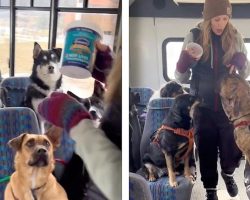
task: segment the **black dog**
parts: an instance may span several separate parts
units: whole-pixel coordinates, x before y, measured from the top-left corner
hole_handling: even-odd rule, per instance
[[[30,77],[32,83],[28,87],[26,93],[23,105],[34,110],[37,115],[39,119],[42,132],[44,132],[44,125],[40,122],[42,122],[37,111],[38,104],[52,92],[60,88],[62,81],[62,76],[59,70],[59,65],[62,48],[58,48],[47,50],[43,50],[39,44],[35,42],[33,52],[33,60],[34,60],[33,64],[32,73]]]
[[[190,169],[190,162],[195,160],[191,159],[193,151],[193,135],[191,127],[191,119],[189,114],[191,107],[194,103],[196,98],[188,94],[182,94],[177,96],[165,119],[164,119],[162,127],[160,127],[154,135],[151,143],[147,152],[143,157],[144,168],[147,173],[145,174],[146,178],[150,181],[154,181],[160,176],[164,174],[168,173],[170,186],[175,187],[178,185],[176,181],[175,172],[177,168],[179,163],[184,160],[184,175],[188,178],[193,181]],[[196,164],[193,162],[194,166]]]
[[[173,98],[180,94],[183,94],[184,93],[184,89],[183,89],[182,85],[181,85],[175,81],[170,81],[166,83],[165,86],[160,89],[160,97],[173,97]]]

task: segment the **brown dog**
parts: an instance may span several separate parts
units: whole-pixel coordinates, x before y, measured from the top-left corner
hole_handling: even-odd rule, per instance
[[[25,133],[13,139],[8,142],[9,146],[16,151],[15,160],[15,167],[16,171],[11,175],[10,181],[7,186],[5,190],[5,200],[68,200],[67,196],[64,190],[57,182],[55,178],[52,174],[54,167],[54,161],[53,152],[55,148],[59,146],[59,142],[61,131],[62,130],[56,127],[52,127],[46,134],[42,135]]]
[[[223,108],[230,121],[232,121],[234,126],[234,134],[237,145],[246,157],[247,160],[250,164],[250,128],[249,130],[250,122],[250,87],[247,81],[242,78],[236,74],[226,76],[221,82],[220,85],[220,94],[222,102]]]

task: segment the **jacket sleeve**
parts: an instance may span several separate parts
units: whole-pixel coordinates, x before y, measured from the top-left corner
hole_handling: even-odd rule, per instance
[[[90,176],[94,182],[97,186],[109,200],[117,200],[122,199],[122,154],[120,150],[106,137],[104,132],[100,129],[95,127],[92,121],[88,119],[84,119],[71,129],[70,132],[71,137],[75,140],[76,144],[76,152],[83,160],[85,164]]]
[[[179,82],[184,83],[188,81],[190,77],[191,73],[191,69],[190,68],[191,66],[189,66],[187,70],[184,72],[180,72],[177,68],[177,66],[175,72],[175,77]],[[182,50],[182,51],[185,50],[188,43],[193,42],[193,34],[191,31],[185,38],[183,43]],[[180,61],[180,57],[178,61],[179,63]],[[195,65],[195,64],[193,65],[192,63],[192,66],[196,66]],[[178,66],[178,63],[177,64]]]
[[[237,70],[239,71],[239,75],[245,79],[250,75],[250,63],[248,59],[246,59],[245,66],[244,65],[241,69]],[[247,58],[247,51],[242,37],[238,32],[237,35],[238,46],[236,51],[239,52],[241,52],[245,54]]]

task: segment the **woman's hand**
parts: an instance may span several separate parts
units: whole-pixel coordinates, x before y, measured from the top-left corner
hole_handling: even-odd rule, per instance
[[[53,92],[50,97],[45,98],[38,106],[38,111],[41,116],[51,123],[59,127],[66,129],[67,133],[74,126],[78,124],[82,119],[86,119],[86,118],[90,119],[90,115],[85,107],[72,97],[66,94],[58,92]]]
[[[230,68],[229,70],[229,74],[231,74],[237,70],[239,70],[243,69],[243,68],[245,65],[245,63],[247,59],[245,54],[241,52],[236,52],[233,56],[229,64],[226,65],[226,67]]]
[[[235,65],[229,64],[225,66],[228,68],[231,68],[229,70],[229,74],[235,73],[237,68],[236,67]]]

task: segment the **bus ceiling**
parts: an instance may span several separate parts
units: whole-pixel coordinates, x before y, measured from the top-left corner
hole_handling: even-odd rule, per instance
[[[129,0],[130,6],[129,13],[130,17],[153,17],[174,18],[202,18],[203,4],[204,0]],[[231,0],[233,8],[233,19],[239,18],[246,19],[250,18],[250,0]]]

